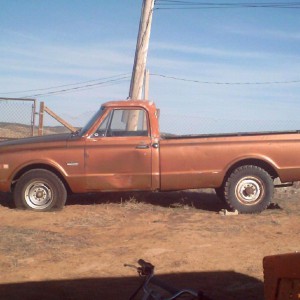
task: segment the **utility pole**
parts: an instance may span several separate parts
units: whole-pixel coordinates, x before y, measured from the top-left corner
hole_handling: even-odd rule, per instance
[[[144,100],[149,100],[149,89],[150,73],[148,69],[146,70],[145,71],[144,86],[144,97],[143,95]]]
[[[138,35],[134,63],[130,86],[129,99],[137,100],[142,99],[142,92],[147,58],[149,43],[151,29],[152,19],[154,4],[154,0],[143,0],[143,3]]]
[[[137,41],[136,48],[134,63],[131,80],[129,94],[129,99],[136,100],[142,100],[142,92],[144,80],[146,65],[149,43],[152,20],[152,17],[154,5],[154,0],[143,0],[142,10]],[[131,111],[128,115],[126,130],[133,131],[137,130],[139,117],[139,111]]]

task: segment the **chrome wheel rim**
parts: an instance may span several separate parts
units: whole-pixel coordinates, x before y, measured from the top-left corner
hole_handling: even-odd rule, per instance
[[[255,177],[244,177],[238,181],[237,186],[236,184],[235,194],[238,200],[239,201],[244,204],[249,205],[253,205],[258,203],[262,198],[265,192],[264,185],[262,181]]]
[[[35,181],[30,184],[27,187],[25,191],[25,200],[28,206],[34,209],[43,209],[49,206],[52,201],[52,193],[51,189],[45,182],[39,181]]]

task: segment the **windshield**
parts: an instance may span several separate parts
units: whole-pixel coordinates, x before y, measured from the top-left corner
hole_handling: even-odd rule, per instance
[[[102,116],[105,111],[105,107],[102,106],[94,115],[84,127],[80,130],[79,134],[82,136],[86,134],[89,129],[96,121],[97,120]]]

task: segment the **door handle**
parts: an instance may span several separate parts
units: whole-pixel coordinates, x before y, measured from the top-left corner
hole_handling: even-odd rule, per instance
[[[149,149],[149,145],[145,144],[139,144],[141,145],[137,145],[136,148],[137,149]]]

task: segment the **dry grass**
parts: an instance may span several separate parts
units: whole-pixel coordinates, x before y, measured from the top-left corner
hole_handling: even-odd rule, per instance
[[[63,211],[50,213],[36,213],[28,211],[20,211],[9,208],[7,196],[0,193],[0,219],[0,267],[2,271],[0,278],[0,299],[60,299],[64,300],[99,299],[127,299],[138,284],[136,273],[123,267],[124,262],[134,264],[140,257],[150,261],[156,266],[157,273],[178,285],[203,289],[215,300],[263,300],[262,282],[263,278],[262,260],[265,255],[290,252],[299,250],[300,240],[300,200],[296,197],[298,190],[294,187],[276,192],[275,200],[282,209],[269,209],[260,214],[254,215],[221,216],[218,212],[223,205],[212,192],[187,191],[174,193],[111,193],[70,196]]]

